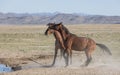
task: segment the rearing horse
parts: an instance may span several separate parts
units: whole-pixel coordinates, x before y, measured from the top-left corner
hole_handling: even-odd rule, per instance
[[[79,51],[85,51],[85,52],[87,59],[85,65],[85,66],[89,66],[88,65],[91,61],[92,60],[92,56],[91,56],[93,51],[95,50],[96,46],[96,45],[100,47],[100,48],[104,50],[111,55],[112,54],[108,48],[103,44],[96,43],[95,41],[90,38],[86,37],[78,37],[77,35],[70,33],[68,29],[61,23],[57,24],[51,24],[52,27],[50,29],[58,31],[60,33],[64,43],[65,49],[63,55],[66,60],[66,66],[70,65],[69,64],[69,58],[72,58],[72,50]],[[65,53],[67,53],[67,57],[66,58]]]

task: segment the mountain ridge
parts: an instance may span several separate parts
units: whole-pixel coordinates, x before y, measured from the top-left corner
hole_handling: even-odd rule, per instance
[[[31,14],[25,13],[17,14],[19,13],[0,13],[0,24],[46,24],[50,22],[57,22],[55,23],[63,22],[65,24],[120,24],[120,16],[112,16],[96,15],[92,15],[80,14],[72,13],[74,14],[70,13],[72,14],[66,13],[60,13],[56,12],[58,13],[35,13]]]

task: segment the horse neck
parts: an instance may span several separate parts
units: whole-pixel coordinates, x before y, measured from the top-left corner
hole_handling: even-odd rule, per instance
[[[60,45],[63,49],[65,49],[64,43],[63,39],[61,35],[58,31],[54,31],[54,36],[57,42],[58,41]]]
[[[68,39],[67,38],[70,34],[65,32],[65,31],[61,29],[60,32],[61,35],[63,39],[64,40]]]
[[[62,39],[61,35],[58,31],[54,31],[54,35],[55,39],[59,41],[61,39]]]

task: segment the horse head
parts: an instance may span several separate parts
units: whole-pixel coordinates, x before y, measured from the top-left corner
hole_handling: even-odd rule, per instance
[[[59,31],[62,27],[62,25],[63,27],[62,22],[61,22],[57,24],[55,23],[48,23],[47,25],[48,27],[45,32],[45,35],[52,34],[54,31],[55,30]]]

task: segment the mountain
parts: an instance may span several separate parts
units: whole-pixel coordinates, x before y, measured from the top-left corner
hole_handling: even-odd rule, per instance
[[[120,16],[110,16],[96,15],[92,15],[80,14],[72,13],[74,14],[61,13],[55,12],[57,13],[37,13],[31,14],[25,13],[21,14],[11,13],[0,13],[0,24],[46,24],[50,22],[57,22],[55,23],[63,22],[65,24],[120,24]]]

